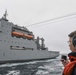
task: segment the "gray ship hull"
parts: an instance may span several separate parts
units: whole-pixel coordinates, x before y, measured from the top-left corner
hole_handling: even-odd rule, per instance
[[[49,51],[50,52],[46,51],[36,51],[38,52],[30,51],[25,51],[27,52],[22,51],[18,52],[19,51],[12,52],[8,52],[8,51],[4,53],[6,54],[2,55],[4,52],[4,51],[2,52],[1,50],[0,52],[0,64],[7,63],[12,63],[23,62],[35,60],[39,60],[50,59],[57,58],[55,57],[59,56],[59,52],[55,52]]]

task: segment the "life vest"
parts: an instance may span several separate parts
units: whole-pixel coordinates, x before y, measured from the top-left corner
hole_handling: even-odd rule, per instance
[[[76,61],[75,61],[68,63],[65,67],[63,73],[63,75],[72,75],[72,73],[75,67],[76,63]]]
[[[63,73],[63,75],[72,75],[72,73],[73,71],[76,66],[76,57],[73,56],[69,56],[70,61],[65,67]]]

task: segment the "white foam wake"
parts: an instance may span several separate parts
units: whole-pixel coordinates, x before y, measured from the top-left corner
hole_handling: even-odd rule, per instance
[[[5,75],[20,75],[20,71],[16,70],[12,70],[14,71],[10,71]]]
[[[36,73],[36,75],[48,75],[50,73],[48,71],[38,70]]]

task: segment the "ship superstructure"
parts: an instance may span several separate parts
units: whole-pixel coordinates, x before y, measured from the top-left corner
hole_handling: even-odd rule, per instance
[[[35,39],[33,32],[29,31],[26,27],[20,27],[22,26],[15,25],[11,22],[8,21],[6,17],[7,16],[7,12],[6,11],[4,15],[0,20],[0,63],[9,62],[17,62],[21,61],[19,62],[31,60],[42,59],[54,58],[58,56],[59,54],[59,52],[53,51],[48,51],[48,49],[49,48],[45,47],[44,40],[45,39],[37,37],[37,39]],[[39,42],[41,39],[41,45]]]

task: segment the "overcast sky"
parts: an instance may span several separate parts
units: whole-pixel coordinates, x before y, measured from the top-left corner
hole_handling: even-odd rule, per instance
[[[35,35],[35,37],[39,36],[41,38],[42,36],[45,40],[45,42],[46,46],[50,49],[48,50],[56,51],[60,51],[62,53],[68,53],[70,52],[67,41],[68,41],[68,34],[73,31],[76,30],[76,0],[0,0],[0,16],[1,18],[7,8],[8,15],[7,18],[10,20],[8,21],[15,23],[13,24],[18,24],[20,26],[27,26],[28,29],[32,31]],[[72,15],[64,18],[57,19],[54,18],[64,17],[62,16],[66,16],[68,15]],[[40,23],[33,26],[28,27],[28,25],[34,24],[36,23]],[[51,21],[45,22],[43,21],[46,21],[49,20]],[[56,19],[55,20],[50,20],[52,19]],[[39,22],[43,22],[44,23],[41,23]],[[70,14],[75,14],[73,15]]]

